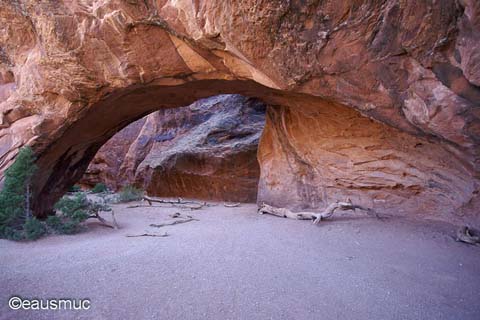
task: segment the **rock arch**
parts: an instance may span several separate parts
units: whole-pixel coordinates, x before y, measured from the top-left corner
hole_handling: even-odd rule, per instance
[[[451,221],[478,221],[479,168],[479,130],[478,107],[480,99],[479,48],[479,8],[476,1],[444,1],[439,4],[389,1],[353,1],[344,3],[285,1],[134,1],[22,1],[4,1],[0,9],[0,72],[0,164],[2,172],[9,165],[22,145],[30,144],[38,154],[39,173],[35,180],[35,210],[38,215],[46,214],[54,201],[69,184],[79,177],[98,148],[121,127],[156,109],[186,105],[200,98],[222,93],[238,93],[259,98],[270,104],[267,125],[258,153],[262,172],[258,200],[292,208],[323,207],[326,202],[347,196],[388,211],[423,214]]]

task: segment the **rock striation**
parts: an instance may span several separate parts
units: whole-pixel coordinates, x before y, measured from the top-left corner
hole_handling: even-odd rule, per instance
[[[0,6],[0,170],[4,171],[12,162],[21,145],[31,145],[38,156],[39,171],[35,179],[33,203],[37,216],[44,216],[68,186],[80,179],[99,148],[122,128],[154,111],[188,105],[199,99],[226,93],[261,98],[269,107],[266,129],[259,147],[261,176],[258,201],[295,208],[324,206],[331,199],[352,196],[365,203],[374,203],[393,214],[413,214],[455,222],[479,223],[480,131],[480,3],[476,0],[413,1],[255,1],[88,0],[62,1],[6,0]]]
[[[258,100],[236,95],[221,95],[197,101],[190,106],[157,111],[131,124],[116,134],[99,150],[79,183],[92,187],[95,183],[103,182],[116,191],[127,184],[134,184],[146,190],[149,195],[169,197],[173,196],[232,201],[255,202],[260,171],[257,159],[257,147],[265,122],[265,105]]]

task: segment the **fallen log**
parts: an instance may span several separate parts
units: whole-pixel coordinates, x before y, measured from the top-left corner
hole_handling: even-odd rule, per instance
[[[155,198],[147,196],[145,196],[144,195],[143,200],[147,201],[151,206],[152,201],[153,202],[167,204],[200,204],[200,202],[196,201],[186,201],[181,198],[179,198],[175,201],[171,200],[167,200]]]
[[[164,204],[168,204],[175,207],[183,208],[193,210],[197,210],[202,208],[208,204],[206,202],[200,203],[202,202],[192,201],[183,201],[182,198],[178,198],[177,201],[158,199],[146,196],[142,198],[150,205],[148,206],[152,206],[152,202]],[[142,205],[136,205],[138,206],[136,207],[140,206]]]
[[[380,218],[376,212],[372,209],[357,205],[352,204],[350,200],[347,202],[342,202],[338,201],[331,204],[325,209],[319,213],[304,211],[306,212],[293,212],[288,209],[284,208],[279,208],[268,205],[264,203],[260,206],[258,210],[259,214],[269,214],[282,217],[300,220],[313,220],[313,224],[318,224],[321,220],[329,218],[333,215],[336,210],[354,210],[358,209],[366,211],[369,215],[373,214],[375,217]]]
[[[351,204],[353,203],[349,200],[346,202],[340,202],[338,201],[329,205],[323,212],[316,214],[314,214],[315,217],[314,224],[318,224],[322,219],[324,219],[328,218],[332,216],[336,210],[340,209],[341,210],[350,210],[354,211],[357,209],[361,210],[366,211],[368,215],[374,215],[377,219],[381,219],[378,215],[373,209],[364,207],[359,205]]]
[[[315,219],[314,213],[312,212],[293,212],[288,209],[284,208],[279,208],[271,206],[267,204],[264,203],[259,207],[258,212],[260,214],[269,214],[281,217],[299,220],[311,220]]]

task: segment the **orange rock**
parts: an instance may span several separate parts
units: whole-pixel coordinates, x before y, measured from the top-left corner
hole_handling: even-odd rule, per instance
[[[297,188],[291,181],[303,180],[321,190],[323,185],[316,177],[330,171],[331,162],[339,161],[335,193],[340,197],[354,189],[365,199],[375,200],[372,189],[389,194],[403,190],[408,197],[398,198],[390,209],[394,213],[412,208],[410,197],[418,198],[418,208],[425,207],[425,214],[454,222],[465,207],[478,212],[480,158],[479,111],[480,29],[478,0],[443,1],[433,5],[424,1],[343,2],[215,1],[46,1],[20,0],[2,2],[0,9],[0,121],[0,172],[6,169],[22,145],[29,143],[38,155],[39,172],[35,180],[33,202],[36,215],[45,215],[67,187],[80,178],[98,149],[113,135],[128,124],[156,110],[189,105],[199,99],[223,93],[236,93],[260,98],[267,104],[288,110],[290,117],[272,117],[269,134],[283,130],[286,136],[301,132],[302,141],[295,140],[294,148],[283,152],[298,155],[300,163],[313,163],[314,178],[308,173],[270,164],[284,162],[276,138],[261,144],[263,177],[278,177],[260,187],[270,200],[297,197]],[[426,180],[421,183],[411,178],[392,183],[392,174],[398,176],[399,165],[396,160],[382,160],[381,173],[362,176],[348,166],[356,162],[350,149],[346,158],[325,159],[316,151],[319,141],[306,138],[310,129],[313,136],[325,114],[335,118],[338,109],[328,104],[353,109],[369,118],[395,128],[395,147],[382,147],[395,153],[402,141],[419,139],[438,151],[415,152],[415,156]],[[429,187],[426,198],[421,197],[433,171],[441,175],[445,172],[463,172],[447,188]],[[330,125],[347,134],[352,141],[362,140],[365,129],[352,131],[351,120]],[[438,214],[427,199],[433,199],[433,194],[448,207]],[[308,123],[315,127],[300,130],[295,124]],[[368,159],[375,159],[382,155],[368,153]],[[472,220],[466,213],[462,219]],[[387,138],[376,142],[389,143]]]

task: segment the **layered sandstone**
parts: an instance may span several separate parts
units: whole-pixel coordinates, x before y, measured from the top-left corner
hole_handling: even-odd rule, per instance
[[[260,171],[257,159],[257,147],[265,121],[265,106],[257,100],[235,95],[222,95],[198,101],[189,106],[158,111],[127,126],[110,139],[96,154],[80,183],[91,187],[97,183],[103,182],[112,189],[117,190],[126,185],[133,184],[146,190],[149,195],[183,197],[232,201],[252,202],[256,200],[258,182]]]
[[[2,1],[0,8],[0,167],[2,171],[11,163],[21,145],[30,144],[37,152],[39,169],[34,186],[34,209],[38,215],[46,214],[63,191],[81,177],[97,150],[121,128],[153,111],[187,105],[199,99],[223,93],[236,93],[259,98],[273,107],[265,136],[260,145],[261,161],[260,201],[292,207],[325,205],[334,195],[328,193],[313,204],[303,196],[302,186],[291,182],[301,180],[321,191],[333,183],[335,197],[350,196],[353,191],[360,202],[378,203],[381,194],[396,196],[387,202],[392,213],[413,211],[453,222],[465,208],[478,214],[480,139],[479,103],[480,99],[480,3],[474,0],[414,1],[273,1],[205,1],[129,0],[41,1]],[[348,149],[343,158],[327,158],[321,150],[335,150],[335,146],[325,145],[329,139],[309,138],[324,130],[324,126],[333,126],[338,130],[325,132],[325,137],[335,137],[343,132],[351,141],[375,140],[373,149],[361,143],[361,153]],[[402,141],[417,142],[427,148],[401,149]],[[390,153],[377,150],[391,150],[393,159],[361,164],[354,163],[378,159]],[[295,157],[295,163],[284,160],[278,150]],[[416,168],[423,173],[412,174],[401,168]],[[475,220],[473,214],[457,218],[469,222]],[[362,165],[374,173],[360,174]],[[335,138],[341,150],[346,142]],[[325,124],[326,114],[334,121]],[[286,137],[273,139],[273,133]],[[437,201],[446,207],[430,205]],[[403,153],[416,155],[410,159]],[[449,187],[442,187],[450,179]]]
[[[328,104],[322,107],[305,104],[301,110],[287,107],[268,108],[266,126],[259,147],[259,160],[262,170],[258,194],[258,199],[268,199],[269,203],[302,211],[317,211],[336,201],[350,200],[354,203],[367,207],[387,216],[403,214],[419,217],[438,218],[457,223],[464,221],[480,224],[478,213],[478,184],[472,172],[446,148],[429,139],[416,137],[364,117],[357,112],[340,105]]]

